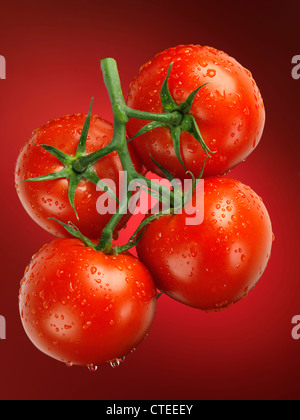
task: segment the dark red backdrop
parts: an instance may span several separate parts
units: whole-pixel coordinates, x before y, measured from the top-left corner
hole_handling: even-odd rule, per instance
[[[151,2],[131,1],[102,2],[94,0],[51,1],[47,2],[31,1],[11,1],[0,5],[0,53],[7,59],[7,80],[0,80],[1,202],[1,243],[0,314],[5,316],[7,323],[7,340],[0,340],[0,399],[270,399],[292,399],[300,397],[300,342],[291,338],[291,318],[300,313],[299,240],[299,139],[298,134],[300,81],[291,78],[291,58],[300,52],[297,2],[286,1],[280,11],[270,2],[204,2],[193,0],[188,2],[155,0]],[[276,239],[271,260],[266,272],[254,292],[245,300],[223,312],[206,314],[183,306],[166,297],[159,299],[157,315],[149,336],[121,367],[114,370],[107,366],[94,373],[82,368],[68,368],[37,351],[26,337],[21,325],[18,312],[18,287],[25,267],[34,252],[52,238],[38,227],[25,213],[14,191],[14,164],[20,148],[34,129],[52,118],[68,113],[87,112],[91,96],[95,96],[95,111],[105,118],[111,119],[110,106],[99,68],[100,59],[111,56],[117,59],[125,94],[138,67],[162,49],[182,43],[199,43],[223,49],[251,70],[261,90],[266,105],[267,119],[265,131],[259,147],[247,161],[231,172],[231,176],[248,184],[263,197],[272,219]]]

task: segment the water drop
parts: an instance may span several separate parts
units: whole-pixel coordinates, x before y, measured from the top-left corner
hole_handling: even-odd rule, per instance
[[[123,358],[117,358],[111,361],[110,362],[110,366],[113,368],[119,367],[124,361],[125,359],[125,357],[121,357]]]
[[[207,72],[207,76],[213,78],[216,74],[216,70],[214,69],[209,69]]]
[[[90,270],[93,275],[97,272],[97,268],[93,266],[92,268],[91,266],[91,270]]]
[[[94,372],[96,372],[98,369],[98,367],[93,365],[94,364],[91,364],[87,366],[89,371]]]
[[[92,322],[90,321],[86,322],[85,322],[82,327],[83,330],[86,330],[91,326]]]

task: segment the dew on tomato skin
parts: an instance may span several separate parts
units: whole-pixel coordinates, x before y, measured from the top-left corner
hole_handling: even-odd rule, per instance
[[[65,330],[70,330],[72,327],[72,325],[65,324],[64,327]]]
[[[125,360],[125,356],[121,358],[117,358],[113,360],[109,361],[110,365],[112,368],[116,368],[120,366]]]
[[[47,301],[44,301],[43,303],[43,307],[46,309],[48,309],[50,305]]]
[[[92,364],[91,364],[87,366],[88,370],[91,372],[96,372],[98,369],[98,367]]]
[[[196,144],[191,143],[193,144],[189,144],[188,147],[187,146],[189,152],[192,153],[196,153],[198,149],[198,145],[195,143]]]
[[[92,324],[92,322],[90,321],[88,321],[84,323],[82,327],[83,330],[87,330]]]
[[[94,266],[93,265],[90,269],[92,275],[93,275],[97,272],[97,268]]]

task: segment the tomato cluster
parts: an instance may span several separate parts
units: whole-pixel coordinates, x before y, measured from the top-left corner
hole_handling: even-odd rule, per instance
[[[34,132],[18,157],[15,176],[18,195],[26,211],[39,225],[59,238],[44,246],[32,259],[21,283],[19,299],[20,314],[25,331],[37,348],[48,355],[69,365],[84,365],[91,369],[108,362],[115,366],[144,339],[155,317],[157,296],[162,292],[186,305],[206,311],[221,310],[239,301],[252,290],[262,275],[270,258],[273,238],[271,222],[267,210],[259,196],[249,187],[223,175],[253,152],[260,139],[264,128],[265,113],[261,95],[249,71],[225,53],[212,48],[195,45],[183,45],[163,51],[143,66],[130,86],[125,111],[131,116],[127,122],[129,165],[143,177],[148,170],[168,179],[204,178],[203,209],[194,206],[197,187],[180,213],[171,208],[170,214],[160,214],[144,225],[137,242],[138,259],[124,249],[120,252],[112,246],[100,247],[109,226],[114,226],[111,236],[124,226],[129,216],[125,215],[114,223],[115,215],[98,214],[96,201],[105,192],[97,187],[97,182],[104,178],[116,182],[128,159],[123,149],[108,150],[117,138],[112,125],[95,115],[78,114],[53,120]],[[202,211],[201,224],[186,224],[187,214],[197,216]],[[89,155],[102,156],[89,167],[83,165]],[[159,122],[149,126],[152,114]],[[117,200],[121,192],[116,190]],[[75,232],[76,239],[69,237]]]

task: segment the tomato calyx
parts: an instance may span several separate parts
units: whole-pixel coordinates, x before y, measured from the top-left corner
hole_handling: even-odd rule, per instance
[[[208,82],[200,86],[189,94],[188,98],[181,104],[177,104],[170,93],[169,86],[169,80],[174,62],[171,63],[168,69],[167,75],[162,85],[160,95],[162,106],[165,114],[161,114],[169,117],[164,121],[154,121],[149,123],[140,130],[132,137],[127,141],[129,142],[142,135],[156,128],[166,127],[170,130],[174,148],[177,158],[184,169],[187,171],[186,165],[184,164],[181,153],[181,136],[182,132],[187,132],[193,136],[202,147],[207,157],[210,157],[215,151],[210,150],[206,144],[202,136],[199,128],[194,116],[190,114],[190,111],[197,94],[200,90],[208,84]]]
[[[84,244],[84,245],[93,249],[96,250],[96,246],[94,242],[91,241],[91,240],[81,233],[79,229],[71,222],[70,222],[67,224],[59,220],[54,218],[50,218],[50,220],[52,220],[58,223],[63,226],[66,231],[74,237],[81,240]]]
[[[135,182],[141,190],[144,190],[159,201],[165,209],[161,214],[170,213],[183,208],[188,199],[192,194],[196,184],[194,175],[186,170],[193,180],[193,187],[185,194],[173,176],[160,165],[152,159],[171,183],[171,188],[154,182],[136,171],[130,155],[126,133],[126,125],[130,118],[136,118],[150,120],[151,122],[135,136],[161,126],[170,128],[177,157],[185,168],[181,155],[180,139],[182,131],[186,131],[192,134],[202,146],[208,158],[212,152],[205,144],[195,120],[189,112],[197,94],[204,85],[199,87],[191,93],[185,102],[178,105],[171,96],[168,83],[172,68],[171,64],[161,90],[161,102],[165,112],[156,114],[131,109],[127,106],[123,95],[116,60],[109,58],[101,60],[101,67],[105,84],[109,95],[113,113],[113,137],[109,144],[91,154],[86,154],[86,143],[89,130],[93,103],[93,98],[83,127],[75,155],[71,156],[49,145],[38,145],[58,159],[65,167],[60,171],[40,177],[28,179],[26,181],[47,181],[62,178],[69,178],[69,188],[68,193],[69,201],[78,219],[78,215],[75,206],[75,195],[77,187],[82,179],[90,180],[108,194],[118,203],[118,207],[103,230],[97,246],[86,237],[72,224],[66,224],[56,219],[70,234],[82,240],[85,245],[108,254],[112,252],[117,253],[135,246],[140,236],[140,231],[123,247],[113,249],[112,245],[114,232],[122,217],[128,212],[132,191],[128,187],[131,181]],[[122,198],[118,199],[113,191],[94,172],[93,167],[99,160],[113,152],[117,152],[124,171],[127,175],[127,186],[124,182]],[[153,216],[160,217],[160,211]],[[152,220],[148,218],[146,224]],[[203,171],[198,176],[202,177]]]
[[[76,166],[77,160],[86,155],[86,143],[90,125],[94,97],[92,98],[89,110],[81,134],[75,155],[76,156],[71,156],[52,146],[46,144],[36,145],[34,142],[35,147],[40,147],[57,158],[65,166],[62,170],[35,178],[30,178],[23,181],[24,182],[40,182],[60,179],[64,178],[69,179],[69,185],[68,196],[70,204],[76,215],[77,219],[79,219],[75,205],[75,195],[77,187],[82,179],[87,179],[110,194],[117,202],[119,201],[114,193],[96,174],[93,170],[91,165],[88,166],[79,170]]]

